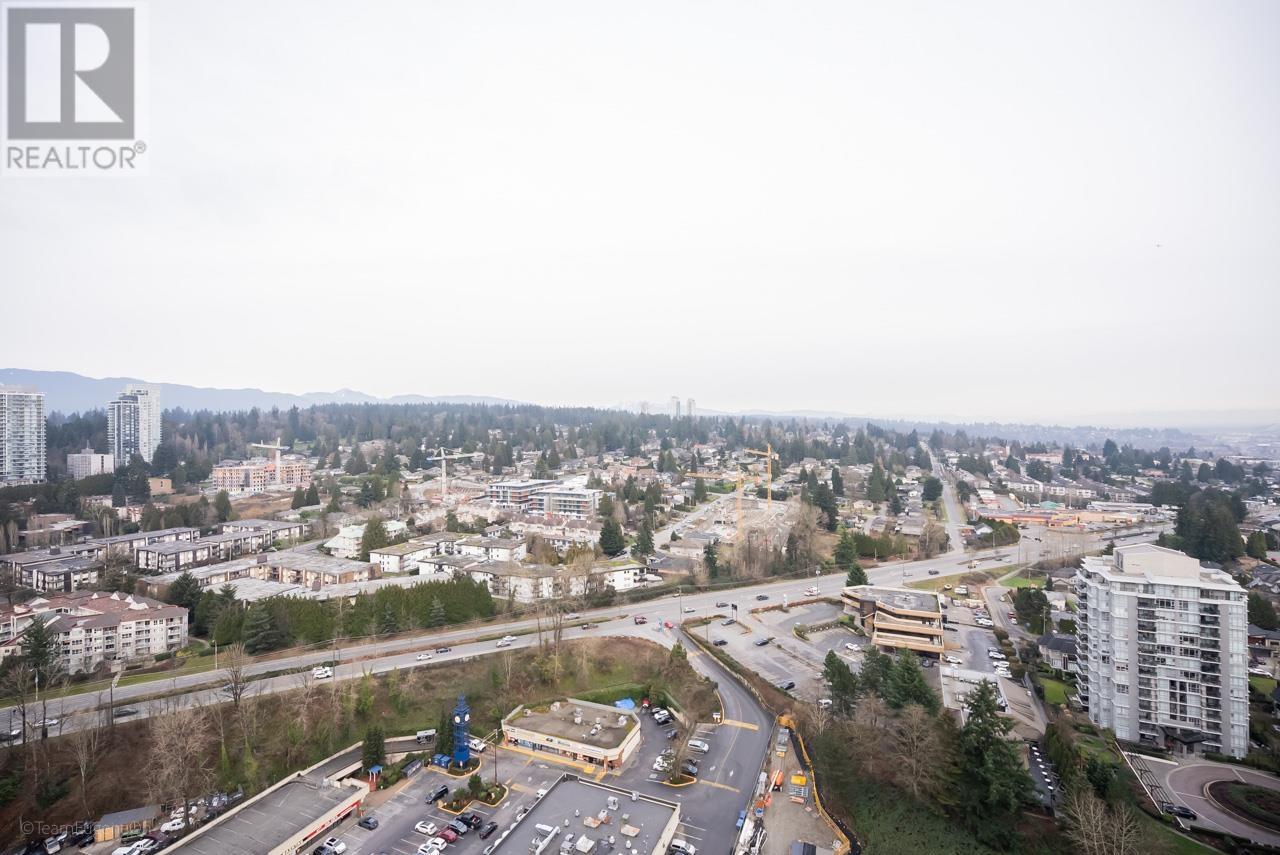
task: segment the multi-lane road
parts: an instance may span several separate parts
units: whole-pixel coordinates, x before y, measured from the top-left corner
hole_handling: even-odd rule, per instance
[[[517,635],[513,648],[536,644],[536,622],[530,617],[500,622],[480,622],[439,632],[283,655],[245,667],[254,693],[280,692],[298,688],[304,674],[278,672],[303,671],[324,663],[334,663],[334,680],[348,679],[422,664],[418,653],[431,652],[431,662],[452,661],[495,651],[493,636],[508,632]],[[746,610],[756,594],[798,599],[809,586],[816,586],[822,596],[836,596],[845,583],[845,574],[821,574],[816,570],[812,574],[747,587],[696,592],[642,603],[618,605],[584,612],[581,620],[602,623],[596,630],[568,629],[569,637],[596,631],[655,637],[653,626],[667,620],[674,625],[687,615],[714,614],[716,602],[737,601]],[[896,585],[964,572],[973,560],[983,569],[1023,562],[1030,563],[1055,554],[1052,539],[1030,528],[1019,547],[945,554],[928,560],[888,563],[867,570],[871,584]],[[136,709],[139,718],[159,709],[159,704],[148,699],[164,694],[166,704],[215,703],[226,699],[221,692],[229,677],[222,669],[117,687],[112,695],[115,706]],[[68,732],[89,716],[77,716],[105,705],[109,693],[85,693],[49,700],[49,716],[60,720],[50,735]],[[1081,535],[1076,546],[1082,551],[1101,549],[1108,535]],[[1153,529],[1125,539],[1125,543],[1154,538],[1158,532]],[[646,615],[651,623],[638,627],[631,619],[636,615]],[[16,715],[13,707],[0,707],[0,719]],[[434,653],[440,647],[452,648],[448,653]]]

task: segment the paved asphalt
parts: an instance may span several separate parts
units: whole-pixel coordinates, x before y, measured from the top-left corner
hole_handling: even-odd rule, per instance
[[[534,619],[518,619],[513,621],[470,624],[441,632],[318,650],[256,663],[245,669],[249,677],[292,669],[307,669],[325,662],[336,662],[335,679],[357,678],[366,671],[376,673],[418,665],[417,653],[447,646],[453,649],[447,654],[432,653],[432,661],[449,661],[493,652],[494,641],[475,641],[505,632],[532,631],[536,626]],[[797,600],[809,586],[816,586],[823,596],[837,596],[845,581],[843,574],[816,575],[748,587],[668,597],[639,604],[627,604],[583,612],[583,620],[602,621],[621,618],[619,624],[635,615],[647,615],[651,622],[666,620],[676,624],[684,614],[714,614],[716,601],[738,602],[741,613],[756,605],[755,596],[764,593],[776,601],[782,597]],[[227,681],[226,671],[208,671],[175,678],[119,687],[115,692],[116,707],[125,706],[138,710],[137,718],[152,714],[159,706],[144,699],[160,693],[170,694],[167,704],[213,703],[224,699],[217,689]],[[890,563],[867,570],[871,584],[896,585],[964,572],[970,559],[981,561],[980,566],[1001,566],[1015,560],[1008,551],[972,550],[959,557],[950,553],[927,560]],[[49,715],[60,720],[58,733],[70,732],[81,725],[75,714],[88,711],[106,702],[106,692],[73,695],[49,701]],[[297,689],[305,677],[297,673],[252,681],[253,692],[273,692]],[[1028,538],[1022,549],[1022,560],[1034,561],[1055,551],[1046,537],[1037,542]],[[513,647],[527,646],[535,641],[534,635],[518,635]],[[1156,537],[1153,529],[1129,540],[1135,542]],[[633,627],[625,632],[643,634],[649,627]],[[1106,538],[1089,537],[1094,549]],[[12,708],[0,707],[0,716],[6,716]],[[569,637],[587,630],[569,629]],[[620,632],[615,623],[610,625],[608,632]]]
[[[772,736],[772,720],[743,686],[686,638],[683,643],[691,652],[691,666],[717,683],[723,709],[723,723],[698,725],[695,736],[708,742],[712,748],[706,755],[688,754],[700,763],[698,783],[685,787],[667,787],[652,770],[653,760],[672,743],[649,716],[641,714],[642,740],[637,753],[618,774],[603,774],[601,782],[682,803],[682,821],[677,835],[688,840],[707,855],[724,855],[732,850],[738,813],[747,808]],[[455,787],[459,781],[429,768],[392,798],[368,812],[379,820],[379,828],[370,831],[356,826],[354,817],[334,832],[348,844],[348,855],[383,852],[410,855],[430,837],[413,829],[420,820],[442,826],[453,817],[424,800],[429,791],[442,783]],[[563,771],[581,773],[581,769],[558,763],[553,756],[537,757],[497,748],[499,778],[510,783],[511,796],[496,809],[477,805],[475,812],[505,828],[513,821],[518,810],[534,801],[537,789],[550,785]],[[477,855],[498,836],[483,842],[472,832],[448,848],[457,855]],[[359,758],[354,750],[318,771],[338,771]],[[493,774],[494,747],[485,750],[480,774],[487,778]],[[647,634],[667,647],[674,643],[678,629]],[[413,749],[412,740],[389,741],[388,749]]]
[[[1265,787],[1272,790],[1280,790],[1280,782],[1274,776],[1233,765],[1201,760],[1184,759],[1177,763],[1130,753],[1126,755],[1139,772],[1139,776],[1149,788],[1152,781],[1163,789],[1163,797],[1192,809],[1198,817],[1189,824],[1226,832],[1262,844],[1280,847],[1280,834],[1252,824],[1219,807],[1207,797],[1206,787],[1214,781],[1240,781]],[[1157,799],[1161,797],[1158,793],[1152,796]]]

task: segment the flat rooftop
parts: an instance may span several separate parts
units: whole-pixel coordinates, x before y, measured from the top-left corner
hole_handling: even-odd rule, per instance
[[[572,774],[566,774],[551,787],[522,820],[514,824],[498,844],[493,854],[530,852],[534,840],[542,836],[536,829],[537,825],[555,826],[561,830],[560,840],[568,833],[596,840],[595,854],[608,851],[607,840],[610,835],[615,835],[614,852],[628,851],[636,855],[651,855],[669,823],[678,816],[680,806],[676,803],[641,794],[633,802],[632,791],[582,779]],[[600,818],[602,813],[609,821],[593,829],[585,823],[585,819]],[[554,842],[544,850],[549,855],[559,852],[559,845]],[[609,797],[617,798],[618,808],[610,811],[607,806]],[[634,829],[634,833],[623,833],[623,827]]]
[[[346,801],[358,797],[362,789],[348,784],[324,785],[321,779],[299,776],[275,790],[250,801],[222,820],[211,825],[202,833],[179,842],[166,851],[186,855],[224,855],[228,853],[265,853],[271,851]]]
[[[521,708],[507,718],[504,724],[553,737],[603,749],[619,748],[626,736],[637,723],[635,716],[614,708],[570,700],[545,706]],[[575,711],[581,711],[581,724],[574,723]],[[620,716],[625,722],[621,727],[618,723]]]
[[[903,588],[868,586],[856,586],[844,589],[854,596],[875,601],[894,608],[928,612],[940,612],[940,603],[938,595],[933,592]]]

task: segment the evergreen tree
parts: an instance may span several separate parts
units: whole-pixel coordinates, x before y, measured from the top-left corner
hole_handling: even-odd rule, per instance
[[[839,715],[848,715],[852,710],[859,691],[859,680],[842,658],[833,651],[828,651],[824,660],[823,676],[830,688],[834,711]]]
[[[202,593],[199,583],[191,573],[183,571],[168,587],[166,595],[166,602],[183,607],[192,612],[196,611],[202,597]]]
[[[364,457],[359,444],[356,443],[351,454],[349,455],[345,465],[345,471],[351,475],[360,475],[366,473],[369,467]]]
[[[385,547],[389,544],[389,540],[384,523],[380,517],[374,516],[366,523],[360,545],[360,561],[369,562],[370,551]]]
[[[306,495],[301,486],[296,487],[291,500],[291,509],[296,510],[305,506],[306,504]]]
[[[693,497],[696,503],[701,503],[706,501],[708,492],[705,481],[701,476],[695,480]]]
[[[909,704],[919,704],[931,714],[936,714],[940,706],[940,701],[927,682],[917,656],[908,650],[900,650],[889,672],[888,682],[883,691],[884,700],[893,708],[900,709]]]
[[[362,757],[363,767],[366,772],[376,766],[382,766],[386,763],[385,736],[383,729],[377,726],[371,726],[366,732],[362,746]]]
[[[1249,535],[1246,547],[1246,553],[1249,557],[1261,560],[1265,560],[1267,556],[1267,546],[1265,534],[1261,531],[1254,531]]]
[[[437,730],[437,752],[443,754],[452,755],[454,747],[454,733],[451,719],[447,708],[443,708],[441,713]]]
[[[342,509],[339,498],[340,494],[339,491],[335,491],[330,494],[329,502],[326,504],[325,513],[340,513]]]
[[[244,619],[242,634],[246,653],[253,654],[274,650],[283,646],[285,641],[269,603],[261,601],[250,606]]]
[[[615,519],[609,518],[604,523],[600,538],[600,546],[605,555],[612,557],[620,554],[625,550],[626,546],[621,527]]]
[[[61,668],[61,655],[59,637],[50,629],[48,620],[42,615],[36,615],[21,636],[20,647],[22,657],[31,668],[34,673],[38,686],[43,690],[50,688],[54,678]]]
[[[1017,848],[1016,827],[1019,814],[1031,796],[1032,784],[1020,760],[1017,747],[1006,737],[1015,722],[1000,715],[996,702],[996,692],[992,682],[984,680],[968,696],[968,715],[959,737],[960,756],[955,796],[959,814],[979,840],[999,851],[1010,852]]]
[[[446,610],[439,598],[432,598],[428,614],[427,622],[427,626],[432,628],[442,626],[447,622]]]
[[[305,507],[312,507],[320,505],[320,498],[317,485],[313,482],[310,485],[305,495]]]
[[[703,561],[709,578],[717,578],[719,571],[717,550],[714,543],[708,543],[704,545]]]
[[[874,504],[878,504],[884,501],[886,497],[884,479],[884,473],[878,461],[873,466],[871,474],[868,478],[867,487],[867,499]]]
[[[832,467],[831,478],[831,491],[836,497],[844,497],[844,482],[838,465]]]
[[[389,635],[399,632],[401,628],[398,615],[392,603],[388,601],[384,603],[379,617],[378,630],[379,634],[384,635]]]
[[[633,555],[645,556],[654,553],[654,542],[652,532],[650,528],[648,520],[644,520],[641,524],[635,543],[632,549]]]
[[[880,652],[874,645],[869,645],[866,650],[862,668],[859,675],[861,684],[868,691],[883,697],[888,684],[893,664],[892,658]]]
[[[216,494],[214,502],[214,508],[218,523],[226,522],[232,519],[233,512],[229,495],[226,490],[221,490]]]
[[[1248,616],[1248,622],[1266,630],[1275,630],[1280,624],[1275,608],[1269,600],[1255,592],[1249,592],[1247,604]]]

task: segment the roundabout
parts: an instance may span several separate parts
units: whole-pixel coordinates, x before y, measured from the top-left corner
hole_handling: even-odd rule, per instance
[[[1252,769],[1221,763],[1201,761],[1166,767],[1163,785],[1175,802],[1183,804],[1198,815],[1190,824],[1225,832],[1238,837],[1270,845],[1280,845],[1280,779]]]

